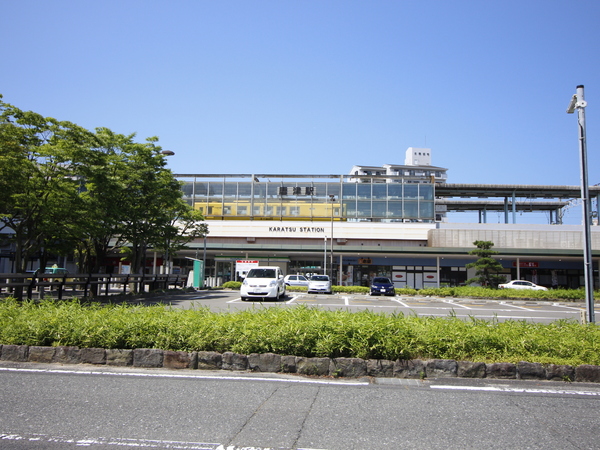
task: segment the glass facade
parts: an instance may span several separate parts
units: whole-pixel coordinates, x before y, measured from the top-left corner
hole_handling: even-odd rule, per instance
[[[413,183],[398,182],[386,183],[372,183],[345,181],[342,176],[341,181],[322,182],[311,179],[287,181],[230,181],[226,178],[218,180],[203,180],[183,181],[182,189],[186,200],[197,209],[201,211],[207,219],[260,219],[303,220],[327,220],[333,217],[339,220],[376,221],[434,221],[434,184],[429,182]]]

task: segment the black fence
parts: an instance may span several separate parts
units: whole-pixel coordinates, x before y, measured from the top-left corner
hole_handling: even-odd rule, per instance
[[[160,289],[181,288],[186,286],[187,277],[177,274],[70,274],[66,275],[5,273],[0,275],[0,296],[14,296],[18,298],[42,298],[47,294],[62,300],[64,294],[74,297],[80,297],[85,298],[95,296],[104,296],[126,294],[132,292],[141,293],[155,291]]]

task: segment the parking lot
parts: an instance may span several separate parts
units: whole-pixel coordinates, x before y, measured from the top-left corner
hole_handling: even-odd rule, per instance
[[[474,318],[489,320],[524,320],[546,323],[561,319],[579,321],[586,307],[581,303],[547,302],[515,300],[488,300],[451,298],[398,296],[390,297],[353,294],[310,294],[299,292],[288,292],[283,300],[279,301],[242,301],[237,291],[211,290],[178,295],[170,300],[174,307],[189,308],[207,307],[218,312],[267,307],[293,307],[301,305],[331,310],[345,310],[355,312],[366,310],[383,313],[421,316],[444,317],[454,316],[465,319]]]

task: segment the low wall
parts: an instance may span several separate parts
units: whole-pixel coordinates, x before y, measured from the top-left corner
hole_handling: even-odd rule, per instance
[[[117,349],[83,348],[69,346],[55,347],[16,345],[0,345],[0,361],[40,363],[87,364],[149,368],[225,370],[283,373],[294,373],[302,375],[342,377],[365,377],[428,378],[460,377],[465,378],[528,379],[600,383],[600,366],[590,365],[573,366],[522,362],[516,363],[481,363],[440,359],[424,360],[366,360],[355,358],[299,357],[269,353],[244,355],[231,352],[222,353],[207,351],[184,352],[155,349]]]

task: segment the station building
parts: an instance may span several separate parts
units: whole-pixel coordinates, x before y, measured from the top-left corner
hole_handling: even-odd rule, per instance
[[[191,243],[176,256],[175,270],[187,271],[192,259],[205,261],[205,284],[215,286],[227,281],[241,279],[248,267],[258,264],[280,266],[286,274],[327,273],[339,285],[367,285],[373,276],[387,276],[399,287],[419,288],[460,285],[474,275],[464,266],[477,259],[469,254],[477,240],[492,241],[506,279],[524,279],[550,287],[578,288],[585,285],[582,246],[582,227],[562,224],[563,212],[581,196],[579,186],[487,185],[447,184],[447,169],[431,165],[431,149],[411,148],[407,149],[404,165],[365,166],[355,165],[346,175],[236,174],[175,174],[183,184],[184,198],[205,216],[209,231],[207,238]],[[595,282],[598,287],[597,261],[600,254],[600,229],[593,225],[591,234]],[[462,211],[478,212],[477,223],[451,223],[449,214]],[[533,212],[546,212],[549,224],[515,223]],[[504,223],[486,223],[490,211],[504,216]],[[597,214],[599,186],[591,186],[590,191]]]

